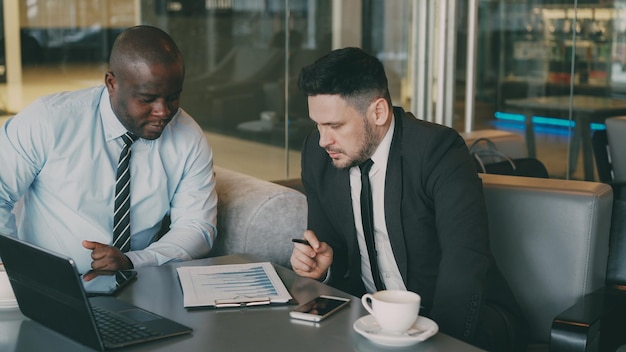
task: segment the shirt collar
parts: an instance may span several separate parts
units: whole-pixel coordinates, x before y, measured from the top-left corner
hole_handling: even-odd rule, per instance
[[[371,158],[374,163],[374,167],[386,170],[388,158],[389,153],[395,127],[395,119],[392,114],[392,120],[388,130],[385,135],[381,142],[374,153]]]

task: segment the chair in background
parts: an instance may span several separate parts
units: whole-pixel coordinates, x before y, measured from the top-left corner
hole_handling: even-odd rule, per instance
[[[626,196],[625,188],[626,190],[626,117],[615,117],[606,119],[606,130],[597,130],[593,132],[592,139],[592,145],[598,176],[600,181],[611,185],[614,190],[615,198],[621,199]]]
[[[551,335],[553,320],[588,294],[600,289],[605,283],[611,213],[613,198],[611,187],[602,183],[567,180],[481,174],[488,214],[491,248],[496,262],[513,291],[530,326],[530,351],[556,351]]]
[[[613,182],[620,183],[626,183],[626,117],[614,117],[606,119],[606,131],[610,154],[613,176]]]
[[[279,77],[283,69],[285,51],[277,48],[270,48],[246,46],[240,46],[232,49],[216,66],[212,71],[200,76],[187,78],[184,84],[182,106],[202,127],[222,131],[235,130],[237,125],[241,122],[257,118],[263,109],[263,102],[262,88],[263,84],[275,80]]]
[[[600,182],[607,183],[613,183],[613,173],[610,154],[606,130],[595,130],[592,135],[592,147],[596,163],[597,171]]]
[[[608,148],[610,158],[609,160],[613,178],[611,183],[618,199],[626,198],[626,117],[620,117],[607,118],[606,122],[606,129]]]

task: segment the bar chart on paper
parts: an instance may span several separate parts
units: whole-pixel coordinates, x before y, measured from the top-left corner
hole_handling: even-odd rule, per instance
[[[207,280],[199,284],[212,291],[224,292],[230,295],[256,297],[261,297],[274,296],[278,295],[277,290],[267,275],[263,267],[259,266],[255,266],[247,269],[205,274],[201,274],[202,278]]]
[[[289,301],[291,297],[270,262],[261,263],[254,263],[226,265],[181,267],[177,269],[183,290],[185,307],[214,306],[233,306],[278,303],[284,303]]]

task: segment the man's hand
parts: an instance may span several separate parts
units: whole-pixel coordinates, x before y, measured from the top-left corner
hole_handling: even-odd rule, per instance
[[[92,258],[91,268],[94,270],[125,270],[132,269],[133,266],[129,258],[125,255],[116,247],[96,242],[84,240],[82,244],[84,248],[92,250],[91,258]]]
[[[295,243],[290,261],[292,268],[298,275],[316,279],[324,279],[328,269],[332,263],[333,259],[333,250],[327,243],[319,241],[312,230],[306,230],[304,233],[304,239],[308,241],[309,245],[299,243]]]

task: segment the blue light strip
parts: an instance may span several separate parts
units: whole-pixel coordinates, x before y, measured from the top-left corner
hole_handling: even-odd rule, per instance
[[[534,125],[534,132],[539,133],[559,136],[563,136],[567,137],[570,136],[570,130],[562,127],[557,126],[545,125]],[[492,123],[495,128],[505,130],[512,131],[519,131],[523,132],[525,128],[525,125],[518,122],[514,122],[505,120],[497,120]]]
[[[543,125],[557,126],[562,127],[574,127],[576,122],[563,119],[552,118],[548,117],[534,116],[533,115],[532,120],[534,124]],[[506,121],[525,122],[525,116],[522,114],[517,114],[502,112],[496,112],[494,115],[496,119],[504,120]],[[591,130],[605,130],[606,128],[605,124],[597,123],[591,123]]]

